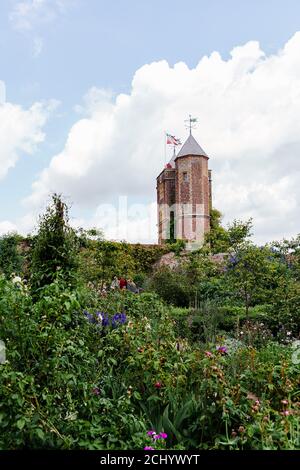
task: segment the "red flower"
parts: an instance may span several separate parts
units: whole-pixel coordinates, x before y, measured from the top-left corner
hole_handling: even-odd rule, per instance
[[[155,383],[154,387],[158,389],[160,389],[162,386],[161,381],[160,383],[159,381]]]

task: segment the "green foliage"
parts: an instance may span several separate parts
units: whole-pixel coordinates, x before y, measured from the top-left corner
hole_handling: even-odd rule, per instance
[[[23,266],[23,261],[22,257],[20,253],[19,244],[22,240],[21,237],[16,234],[8,234],[0,237],[0,272],[4,273],[7,276],[11,276],[12,273],[21,274]]]
[[[157,247],[105,241],[101,232],[95,229],[77,234],[68,225],[67,206],[54,194],[52,204],[41,219],[38,235],[32,241],[31,286],[20,279],[9,280],[12,268],[18,274],[18,238],[0,238],[0,260],[7,276],[0,274],[0,338],[6,345],[6,362],[0,365],[0,449],[90,449],[108,450],[142,449],[153,442],[146,432],[151,428],[169,435],[154,445],[156,449],[213,450],[256,450],[299,449],[299,345],[295,341],[300,332],[300,238],[257,248],[247,240],[252,222],[235,222],[226,230],[221,228],[219,212],[213,212],[210,245],[189,254],[182,251],[182,243]],[[114,275],[132,277],[146,290],[138,295],[125,290],[99,290],[99,286],[108,285]],[[171,249],[176,253],[177,269],[161,268],[152,272],[153,264]],[[211,257],[215,250],[228,252],[223,258]],[[111,316],[123,320],[108,323]]]
[[[114,392],[109,371],[109,364],[115,360],[108,355],[103,362],[103,340],[96,331],[91,330],[82,312],[84,306],[90,299],[89,292],[82,290],[74,291],[64,288],[60,281],[44,287],[40,301],[33,303],[31,297],[11,283],[0,279],[0,337],[5,339],[7,358],[6,364],[1,365],[0,388],[0,449],[32,448],[61,449],[83,448],[90,449],[130,448],[135,445],[141,445],[145,426],[143,418],[132,414],[132,406],[124,388]],[[101,396],[95,394],[95,387],[101,387]]]
[[[211,219],[210,220],[210,232],[206,236],[205,241],[210,247],[214,253],[219,253],[226,252],[228,248],[228,235],[226,229],[222,227],[221,223],[222,215],[217,209],[212,208],[210,214]]]
[[[179,255],[184,249],[186,244],[184,240],[174,240],[170,241],[167,241],[165,245],[169,252],[173,252],[177,255]]]
[[[211,221],[210,219],[211,228],[210,232],[206,235],[205,242],[209,247],[212,253],[225,253],[233,249],[236,249],[240,244],[244,242],[250,237],[251,233],[252,223],[252,218],[245,222],[238,220],[234,220],[232,224],[226,229],[221,225],[222,215],[219,211],[215,209],[211,209]]]
[[[81,241],[82,247],[80,255],[80,270],[84,280],[101,286],[105,283],[110,284],[114,276],[121,277],[134,277],[138,285],[142,285],[146,277],[150,272],[154,264],[162,255],[168,251],[166,247],[151,245],[145,245],[137,244],[133,245],[123,242],[113,242],[104,240],[100,237],[92,237],[87,232],[84,237],[81,234]]]
[[[183,307],[188,306],[190,301],[191,295],[190,285],[187,277],[180,272],[172,270],[167,267],[163,267],[155,272],[151,279],[151,281],[148,288],[154,291],[164,300],[169,303],[174,305]]]
[[[29,292],[2,277],[0,281],[0,336],[6,343],[7,363],[0,365],[0,449],[141,449],[150,442],[145,433],[150,428],[169,434],[165,444],[161,443],[159,448],[194,449],[299,449],[298,421],[299,365],[293,363],[291,347],[261,340],[255,348],[252,341],[217,336],[220,308],[212,303],[205,303],[193,316],[200,318],[197,344],[183,335],[179,337],[175,321],[192,313],[184,309],[171,309],[162,303],[157,295],[146,293],[137,296],[128,292],[114,292],[100,299],[85,288],[72,289],[59,280],[43,288],[39,300],[33,302]],[[83,313],[84,309],[106,312],[126,311],[128,319],[126,324],[102,333],[99,325],[88,322]],[[217,350],[219,344],[227,346],[227,355]]]
[[[276,267],[270,257],[270,253],[267,248],[257,247],[249,243],[245,243],[238,248],[231,256],[227,265],[226,275],[226,279],[229,283],[229,285],[234,294],[243,301],[247,315],[250,306],[256,303],[265,303],[268,298],[267,290],[272,284],[274,280],[273,275]]]
[[[62,200],[61,196],[54,194],[52,197],[52,202],[48,207],[45,214],[40,219],[38,233],[33,245],[31,268],[31,283],[34,290],[39,289],[46,285],[51,284],[58,275],[67,282],[74,282],[77,268],[77,259],[78,243],[76,235],[73,229],[68,225],[68,207]]]

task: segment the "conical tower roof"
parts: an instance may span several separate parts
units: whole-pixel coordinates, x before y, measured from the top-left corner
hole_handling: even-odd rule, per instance
[[[188,138],[182,147],[176,158],[182,157],[190,155],[199,156],[203,156],[208,158],[208,156],[206,153],[201,147],[192,135],[191,133]]]

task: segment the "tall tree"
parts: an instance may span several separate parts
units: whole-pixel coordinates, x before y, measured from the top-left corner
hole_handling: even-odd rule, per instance
[[[74,282],[78,264],[77,256],[78,252],[78,240],[75,231],[69,226],[68,208],[67,204],[62,200],[62,196],[57,194],[52,194],[52,201],[46,210],[45,214],[40,217],[38,233],[34,243],[31,267],[31,281],[33,289],[37,289],[51,283],[58,275],[67,282]]]

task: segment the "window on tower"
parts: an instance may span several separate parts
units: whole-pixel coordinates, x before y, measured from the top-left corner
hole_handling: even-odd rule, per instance
[[[187,172],[183,172],[183,182],[188,182],[189,181],[188,174]]]

